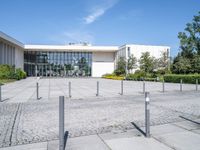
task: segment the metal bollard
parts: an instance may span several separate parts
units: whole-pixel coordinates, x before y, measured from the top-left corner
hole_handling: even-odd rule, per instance
[[[69,97],[71,98],[72,97],[71,92],[71,82],[69,82]]]
[[[143,94],[145,94],[145,81],[143,81]]]
[[[198,91],[198,79],[196,79],[196,91]]]
[[[64,150],[65,146],[64,145],[64,96],[59,96],[59,150]]]
[[[123,80],[121,80],[121,93],[119,94],[123,95]]]
[[[162,86],[162,91],[164,94],[165,90],[165,83],[163,79]]]
[[[0,85],[0,103],[2,100],[2,95],[1,84]]]
[[[150,110],[149,105],[150,103],[149,92],[145,92],[145,125],[146,137],[150,137]]]
[[[99,81],[97,81],[97,91],[96,96],[99,96]]]
[[[180,83],[180,90],[182,93],[182,83],[183,83],[181,78]]]
[[[39,83],[37,81],[36,86],[36,90],[37,100],[39,100]]]

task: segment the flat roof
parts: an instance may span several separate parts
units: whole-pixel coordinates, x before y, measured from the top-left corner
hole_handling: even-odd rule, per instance
[[[171,48],[169,46],[165,46],[155,45],[149,45],[135,44],[125,44],[121,46],[118,47],[121,48],[129,46],[132,47],[130,46],[135,46],[148,47],[154,47],[167,48]]]
[[[96,52],[94,51],[102,52],[100,51],[105,52],[114,52],[118,50],[119,49],[118,46],[88,46],[72,45],[26,45],[24,46],[25,50],[31,51],[32,50],[36,51],[45,50],[52,51],[50,50],[55,51],[55,50],[62,51],[87,51]]]

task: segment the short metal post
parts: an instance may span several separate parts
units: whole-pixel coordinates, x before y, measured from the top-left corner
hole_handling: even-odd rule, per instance
[[[97,81],[97,91],[96,96],[99,96],[99,81]]]
[[[165,90],[165,83],[163,79],[162,86],[162,91],[164,94]]]
[[[180,83],[180,90],[182,93],[182,83],[183,83],[181,78]]]
[[[145,81],[143,81],[143,94],[145,94]]]
[[[198,79],[196,79],[196,91],[198,91]]]
[[[72,97],[71,92],[71,82],[69,82],[69,97],[71,98]]]
[[[39,84],[40,83],[36,82],[36,89],[37,101],[39,98]]]
[[[0,86],[0,103],[2,100],[2,94],[1,83]]]
[[[146,137],[150,137],[150,108],[149,104],[150,104],[149,92],[145,92],[145,125]]]
[[[121,80],[121,95],[123,95],[123,80]]]
[[[65,146],[64,145],[64,96],[59,96],[59,150],[64,150]]]

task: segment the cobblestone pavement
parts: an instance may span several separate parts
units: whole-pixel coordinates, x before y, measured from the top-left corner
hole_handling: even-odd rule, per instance
[[[35,84],[35,79],[29,77],[29,79],[9,85],[4,85],[8,88],[13,90],[13,95],[19,95],[14,99],[8,100],[0,103],[0,147],[12,146],[14,145],[30,143],[53,140],[58,138],[58,95],[62,95],[66,92],[65,97],[67,93],[64,89],[65,84],[61,82],[64,80],[55,79],[49,80],[45,79],[40,81],[40,84],[44,86],[40,89],[42,90],[50,89],[48,93],[41,92],[42,96],[47,97],[39,100],[32,99],[28,96],[32,88],[34,88],[32,84]],[[90,82],[88,79],[72,79],[75,87],[79,87],[78,80],[80,81],[81,85],[82,92],[87,91],[87,92],[83,98],[79,98],[81,91],[76,92],[80,92],[76,98],[75,96],[70,99],[66,97],[65,104],[65,129],[68,130],[71,137],[75,137],[84,135],[88,135],[113,131],[114,132],[119,132],[134,128],[134,126],[130,123],[133,122],[140,126],[144,126],[144,95],[138,92],[141,90],[139,85],[135,86],[141,82],[126,82],[125,88],[129,90],[129,94],[127,91],[123,97],[118,94],[114,94],[111,96],[103,96],[97,97],[93,96],[89,96],[86,94],[94,90],[94,95],[96,89],[92,88],[88,91],[87,84],[83,86],[83,82],[89,81],[88,85],[95,83],[96,79],[91,79]],[[180,115],[196,119],[200,118],[200,102],[199,97],[200,95],[199,91],[193,91],[194,85],[187,85],[188,89],[182,92],[175,90],[178,86],[177,84],[168,84],[168,87],[174,87],[169,89],[164,93],[159,92],[159,88],[155,89],[151,89],[152,91],[150,95],[151,101],[151,125],[156,125],[181,121]],[[111,88],[107,94],[109,95],[119,90],[119,88],[115,86],[121,82],[118,81],[108,80],[104,83]],[[24,90],[16,89],[16,84],[19,86],[24,86]],[[148,87],[159,85],[159,83],[151,83]],[[16,99],[20,94],[23,100],[21,101]],[[20,91],[27,94],[27,97],[23,97]],[[131,94],[132,90],[139,91],[135,94]],[[131,90],[127,87],[133,85],[134,85]],[[107,92],[102,90],[102,95]]]

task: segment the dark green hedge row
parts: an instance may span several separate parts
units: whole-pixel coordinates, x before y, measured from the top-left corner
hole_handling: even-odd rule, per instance
[[[26,73],[22,70],[20,68],[16,69],[12,66],[8,65],[0,65],[0,79],[15,79],[19,80],[25,78],[26,78]]]
[[[192,84],[196,83],[196,80],[197,78],[199,83],[200,81],[200,74],[190,74],[186,75],[176,74],[171,74],[167,75],[164,75],[164,81],[167,82],[176,83],[180,83],[181,78],[184,84],[185,83],[194,83]]]

